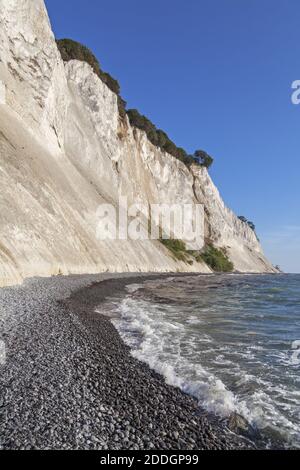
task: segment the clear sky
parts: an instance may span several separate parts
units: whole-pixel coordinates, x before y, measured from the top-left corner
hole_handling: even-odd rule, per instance
[[[287,272],[300,272],[300,162],[299,158],[300,136],[300,107],[291,103],[291,83],[300,78],[299,55],[300,33],[300,0],[122,0],[46,0],[54,32],[58,38],[68,37],[86,44],[97,56],[103,69],[118,79],[121,85],[121,93],[130,108],[136,108],[169,134],[170,138],[190,152],[199,148],[205,150],[216,159],[211,174],[227,204],[239,215],[243,215],[254,222],[267,255]]]

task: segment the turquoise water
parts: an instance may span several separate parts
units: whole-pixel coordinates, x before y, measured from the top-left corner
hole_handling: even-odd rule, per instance
[[[197,275],[193,276],[172,277],[128,286],[126,298],[114,302],[120,316],[112,320],[126,342],[131,346],[133,355],[148,364],[154,369],[165,376],[167,382],[179,387],[198,398],[201,406],[225,418],[235,411],[241,414],[258,427],[267,442],[284,442],[287,447],[300,446],[300,275]]]

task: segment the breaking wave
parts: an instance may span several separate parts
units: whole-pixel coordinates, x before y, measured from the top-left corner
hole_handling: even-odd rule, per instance
[[[134,357],[145,362],[153,369],[164,376],[168,384],[180,387],[183,391],[196,397],[203,408],[225,418],[233,412],[241,414],[252,424],[259,428],[266,440],[273,442],[284,441],[287,446],[300,447],[300,411],[298,406],[300,398],[300,367],[297,361],[297,350],[292,348],[293,341],[300,339],[300,297],[299,292],[300,276],[261,276],[222,275],[218,276],[197,276],[173,277],[158,281],[147,281],[141,284],[129,285],[125,298],[112,301],[119,314],[112,319],[121,336],[130,347]]]

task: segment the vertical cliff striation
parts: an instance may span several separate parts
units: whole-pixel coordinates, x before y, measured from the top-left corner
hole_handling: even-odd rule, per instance
[[[236,270],[254,272],[274,272],[274,268],[265,258],[254,232],[227,208],[205,169],[195,166],[190,168],[150,143],[145,133],[130,126],[128,119],[120,119],[117,96],[104,84],[87,63],[73,60],[64,64],[57,47],[43,0],[0,0],[0,276],[0,286],[20,282],[26,277],[64,273],[93,273],[103,271],[182,271],[211,272],[203,262],[186,263],[178,260],[158,241],[98,240],[96,236],[97,208],[103,202],[117,206],[119,195],[127,196],[129,203],[139,201],[147,205],[154,203],[202,203],[205,207],[205,232],[207,240],[219,247],[226,248]]]

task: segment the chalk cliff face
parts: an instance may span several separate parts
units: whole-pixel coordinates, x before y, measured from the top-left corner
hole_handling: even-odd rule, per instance
[[[132,128],[127,120],[120,121],[116,96],[93,72],[90,66],[84,62],[72,61],[64,64],[57,48],[43,0],[0,0],[0,265],[0,286],[21,282],[26,277],[38,275],[46,276],[59,273],[93,273],[103,271],[186,271],[211,272],[204,263],[188,264],[176,261],[159,241],[98,240],[96,236],[97,208],[102,202],[117,205],[119,195],[128,196],[128,202],[159,203],[203,203],[205,207],[205,236],[217,246],[226,247],[236,270],[252,272],[274,272],[273,268],[263,255],[260,245],[253,231],[227,208],[205,169],[194,166],[189,171],[184,164],[153,146],[142,131]]]

